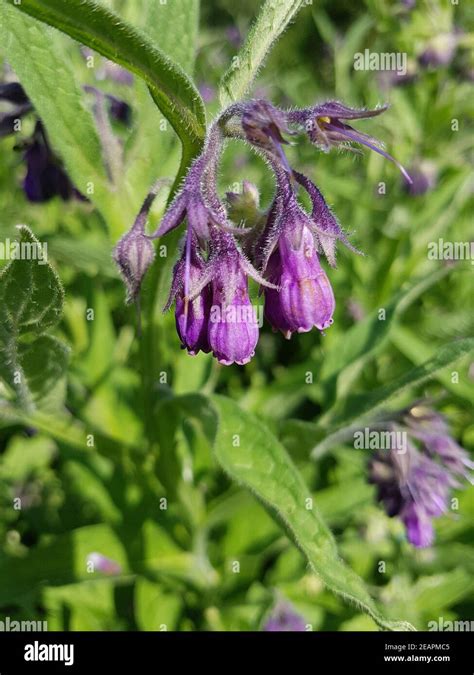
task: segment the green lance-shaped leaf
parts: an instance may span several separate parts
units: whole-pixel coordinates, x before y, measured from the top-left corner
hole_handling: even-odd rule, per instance
[[[28,227],[21,225],[19,229],[20,235],[17,242],[12,242],[8,250],[13,259],[5,268],[0,276],[0,376],[16,398],[15,403],[26,411],[32,411],[38,406],[44,409],[58,406],[64,394],[64,377],[68,360],[69,350],[62,342],[45,333],[55,326],[61,317],[63,301],[63,290],[58,277],[47,261],[46,250],[34,236]]]
[[[251,490],[285,528],[299,549],[303,552],[313,570],[331,590],[369,614],[380,627],[390,630],[409,630],[413,627],[405,622],[392,622],[383,617],[368,593],[362,580],[339,557],[333,536],[323,520],[304,481],[281,444],[259,420],[244,412],[232,401],[215,395],[212,402],[218,413],[218,423],[214,446],[215,455],[226,472],[235,480]]]
[[[300,9],[305,4],[304,0],[266,0],[263,5],[257,17],[239,54],[234,57],[231,66],[224,75],[221,81],[219,96],[221,104],[225,107],[236,101],[245,97],[253,83],[273,44],[277,40]]]
[[[89,0],[23,0],[17,6],[13,0],[3,0],[18,10],[58,29],[126,68],[145,80],[157,105],[170,122],[180,138],[183,145],[183,164],[187,165],[189,158],[199,151],[205,134],[205,112],[202,100],[196,88],[181,68],[152,43],[146,36],[125,22],[116,14],[102,5]]]
[[[247,488],[259,499],[306,557],[311,568],[331,590],[370,615],[379,626],[388,630],[414,630],[409,623],[386,620],[367,591],[361,578],[340,559],[333,536],[323,519],[303,479],[284,448],[265,425],[252,415],[243,411],[232,400],[219,396],[212,396],[210,402],[201,396],[190,395],[174,399],[167,404],[175,410],[180,408],[185,417],[194,417],[200,421],[204,431],[213,445],[215,457],[230,478]]]
[[[172,175],[179,157],[171,125],[166,125],[157,113],[156,107],[143,81],[135,84],[134,95],[135,99],[134,112],[135,126],[134,133],[127,146],[127,169],[126,180],[134,196],[136,195],[139,203],[143,200],[150,186],[157,177]],[[199,14],[199,0],[176,0],[164,3],[157,1],[135,0],[133,4],[135,21],[138,28],[144,31],[150,40],[166,54],[182,67],[188,75],[192,76],[197,49]],[[176,38],[178,26],[180,37]]]
[[[143,1],[144,19],[143,29],[156,45],[166,54],[179,64],[188,75],[192,75],[197,51],[199,19],[199,0],[173,0],[169,2],[150,1]],[[180,39],[176,37],[179,30]]]

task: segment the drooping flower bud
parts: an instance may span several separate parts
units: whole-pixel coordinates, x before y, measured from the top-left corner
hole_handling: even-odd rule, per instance
[[[254,355],[259,335],[259,327],[256,312],[249,299],[247,277],[242,265],[241,255],[228,235],[220,237],[225,244],[221,245],[215,265],[215,271],[212,282],[212,303],[209,321],[209,342],[214,356],[224,365],[235,363],[243,365],[249,362]]]
[[[187,349],[188,353],[194,356],[200,351],[208,353],[210,349],[208,337],[208,325],[212,298],[210,284],[201,282],[206,273],[206,264],[199,251],[196,237],[191,235],[180,259],[176,264],[173,273],[173,278],[170,296],[165,309],[171,306],[174,299],[176,303],[175,312],[176,328],[183,348]]]
[[[401,164],[394,158],[383,150],[383,144],[376,139],[355,129],[344,121],[374,117],[386,111],[388,106],[382,106],[372,110],[358,110],[347,106],[337,101],[329,101],[309,108],[296,110],[288,112],[288,119],[290,123],[299,125],[305,129],[311,142],[327,153],[332,146],[344,146],[349,149],[348,144],[355,143],[363,145],[376,152],[395,164],[407,181],[411,183],[411,178]]]
[[[188,223],[201,243],[205,244],[209,237],[209,224],[218,217],[205,202],[200,184],[204,167],[200,157],[191,168],[183,186],[167,209],[157,229],[152,238],[160,237],[177,228],[187,217]]]
[[[115,248],[114,255],[114,259],[118,266],[127,288],[127,295],[126,302],[131,303],[135,301],[139,293],[142,281],[155,256],[153,245],[151,241],[141,232],[132,230],[122,237]]]
[[[333,321],[332,316],[336,305],[332,289],[326,274],[321,267],[311,231],[303,222],[296,222],[287,225],[279,240],[277,248],[271,256],[266,273],[269,280],[278,286],[280,290],[265,289],[265,316],[275,330],[280,330],[288,339],[295,332],[309,332],[314,326],[322,331],[329,327]]]
[[[320,249],[325,255],[329,263],[332,267],[336,267],[336,247],[337,241],[341,241],[346,247],[356,253],[360,253],[349,241],[347,237],[341,228],[336,218],[328,206],[322,194],[314,183],[305,175],[294,171],[293,174],[299,184],[303,186],[307,192],[311,200],[312,205],[311,220],[312,221],[311,228],[314,233]]]
[[[291,171],[286,157],[282,148],[282,144],[289,144],[281,133],[292,134],[288,126],[285,114],[280,110],[272,105],[264,99],[260,99],[243,104],[243,113],[241,119],[242,128],[248,142],[255,146],[270,152],[280,159],[282,163],[288,171]]]
[[[127,288],[127,295],[126,302],[131,303],[137,300],[143,279],[155,256],[154,247],[149,237],[145,233],[145,223],[154,200],[160,189],[167,181],[161,178],[155,182],[145,199],[132,227],[119,241],[114,250],[113,257],[118,266]]]

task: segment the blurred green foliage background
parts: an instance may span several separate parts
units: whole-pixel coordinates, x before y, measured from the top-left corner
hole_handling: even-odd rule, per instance
[[[0,139],[0,237],[15,239],[17,223],[25,223],[48,248],[49,259],[66,289],[63,319],[53,333],[70,346],[70,364],[60,392],[65,407],[61,415],[21,422],[0,414],[0,618],[48,620],[49,630],[257,630],[276,598],[287,598],[315,630],[374,630],[375,623],[325,590],[296,548],[251,494],[231,483],[214,461],[205,435],[193,418],[177,424],[159,414],[170,393],[225,393],[267,423],[287,448],[337,539],[341,555],[364,580],[386,614],[425,628],[431,619],[474,619],[473,576],[474,498],[472,488],[458,492],[459,510],[437,521],[435,546],[417,551],[407,543],[402,525],[384,514],[367,482],[368,453],[337,442],[313,460],[309,454],[356,396],[368,394],[437,354],[443,343],[473,334],[473,268],[470,260],[452,263],[428,259],[427,245],[435,240],[468,241],[472,236],[472,167],[468,159],[472,144],[472,38],[468,3],[323,0],[312,0],[281,38],[260,74],[254,93],[285,107],[336,98],[356,108],[390,102],[391,108],[379,118],[358,123],[358,128],[385,141],[388,150],[410,170],[428,170],[433,182],[423,194],[412,195],[393,165],[374,154],[322,153],[302,141],[288,149],[290,160],[316,182],[363,256],[340,250],[337,269],[328,271],[337,302],[334,324],[323,337],[314,331],[287,342],[264,325],[254,360],[247,367],[219,367],[208,354],[192,358],[180,350],[172,313],[158,316],[156,353],[162,375],[156,383],[153,407],[158,444],[150,446],[145,436],[135,309],[124,305],[124,289],[111,258],[112,243],[127,229],[155,177],[173,177],[179,163],[179,145],[136,77],[132,85],[97,79],[97,68],[89,69],[78,45],[65,36],[59,39],[79,84],[95,85],[129,103],[133,112],[130,128],[116,123],[113,131],[122,142],[124,183],[116,194],[118,220],[112,237],[103,217],[90,203],[56,198],[44,204],[29,204],[20,185],[25,171],[17,134]],[[210,117],[218,112],[217,85],[253,21],[258,2],[214,0],[202,3],[195,75]],[[473,363],[467,356],[454,366],[440,370],[432,380],[404,391],[385,407],[396,409],[423,396],[433,397],[450,421],[454,435],[467,450],[474,445],[472,409]],[[226,151],[220,178],[222,192],[239,186],[243,178],[258,184],[265,208],[272,198],[273,182],[266,165],[233,142]],[[354,54],[366,50],[408,54],[408,77],[354,69]],[[122,16],[151,33],[163,48],[181,38],[179,25],[166,36],[147,21],[147,0],[111,3]],[[361,353],[351,358],[352,329],[382,308],[388,311],[387,323],[377,322]],[[88,572],[86,561],[96,552],[120,564],[120,573]],[[66,415],[95,441],[85,448],[63,424]],[[438,49],[446,63],[422,64],[427,49]],[[388,310],[420,283],[425,285],[393,315]],[[153,207],[151,222],[154,227],[164,209],[164,195]],[[34,120],[27,118],[20,135],[25,139],[32,132]],[[160,298],[164,298],[170,278],[161,279]],[[22,499],[21,511],[11,507],[16,496]],[[3,60],[4,77],[14,77]]]

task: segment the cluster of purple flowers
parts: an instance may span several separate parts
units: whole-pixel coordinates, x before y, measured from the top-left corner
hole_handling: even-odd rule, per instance
[[[259,335],[257,312],[249,298],[248,277],[256,281],[264,295],[264,314],[271,326],[289,339],[293,333],[309,332],[314,326],[322,332],[332,324],[335,300],[329,279],[319,260],[323,254],[334,267],[337,240],[354,250],[316,185],[306,176],[291,168],[283,148],[289,137],[305,132],[312,143],[327,152],[333,146],[349,147],[353,143],[365,145],[396,163],[406,176],[404,169],[383,150],[379,142],[349,126],[346,121],[378,115],[386,109],[356,110],[334,101],[303,109],[283,110],[262,99],[234,104],[222,113],[210,127],[203,151],[193,164],[152,238],[163,236],[186,221],[187,227],[180,256],[175,267],[167,309],[175,301],[176,327],[183,347],[193,356],[200,351],[212,352],[221,364],[247,364],[254,355]],[[216,185],[218,165],[227,138],[241,139],[261,155],[275,174],[276,191],[267,212],[259,211],[257,189],[246,182],[242,194],[228,193],[227,204],[220,199]],[[115,257],[121,269],[130,269],[126,244],[128,233],[119,244]],[[298,198],[299,191],[306,192],[311,203],[311,212],[305,211]],[[143,250],[149,250],[147,238],[143,230],[141,237]],[[247,217],[240,223],[235,215],[247,209]],[[140,268],[139,282],[144,271]]]
[[[408,439],[403,452],[396,448],[392,448],[388,451],[378,451],[370,461],[369,466],[370,481],[377,486],[377,499],[383,503],[388,516],[399,516],[406,529],[408,541],[416,547],[428,547],[433,543],[434,535],[432,519],[447,513],[449,509],[451,489],[461,487],[460,479],[467,479],[472,482],[472,476],[469,472],[474,466],[467,453],[452,437],[445,419],[438,413],[425,405],[415,404],[403,417],[401,422],[396,423],[397,429],[404,431]]]

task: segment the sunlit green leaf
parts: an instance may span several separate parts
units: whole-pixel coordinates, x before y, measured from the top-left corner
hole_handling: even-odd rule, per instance
[[[176,399],[176,406],[181,406],[186,415],[192,414],[198,417],[213,443],[214,454],[225,472],[235,481],[253,493],[263,504],[306,557],[311,568],[334,593],[355,604],[366,612],[382,627],[389,630],[411,630],[411,626],[403,622],[394,622],[387,620],[376,606],[365,587],[363,581],[340,559],[334,539],[300,474],[283,447],[265,426],[252,415],[244,412],[232,400],[219,396],[213,396],[209,404],[202,398],[189,396]]]
[[[141,77],[149,87],[153,98],[180,138],[183,145],[183,166],[187,165],[190,156],[196,153],[201,146],[205,131],[205,114],[202,100],[197,90],[181,68],[148,40],[146,36],[125,22],[117,15],[102,5],[89,0],[24,0],[18,5],[11,0],[1,0],[14,6],[17,11],[24,12],[41,21],[57,28],[81,43],[95,50]]]
[[[244,45],[239,53],[234,58],[232,64],[222,78],[219,95],[222,106],[226,106],[245,97],[249,91],[273,44],[281,35],[304,4],[304,0],[266,0],[263,4],[253,26],[248,35]]]

